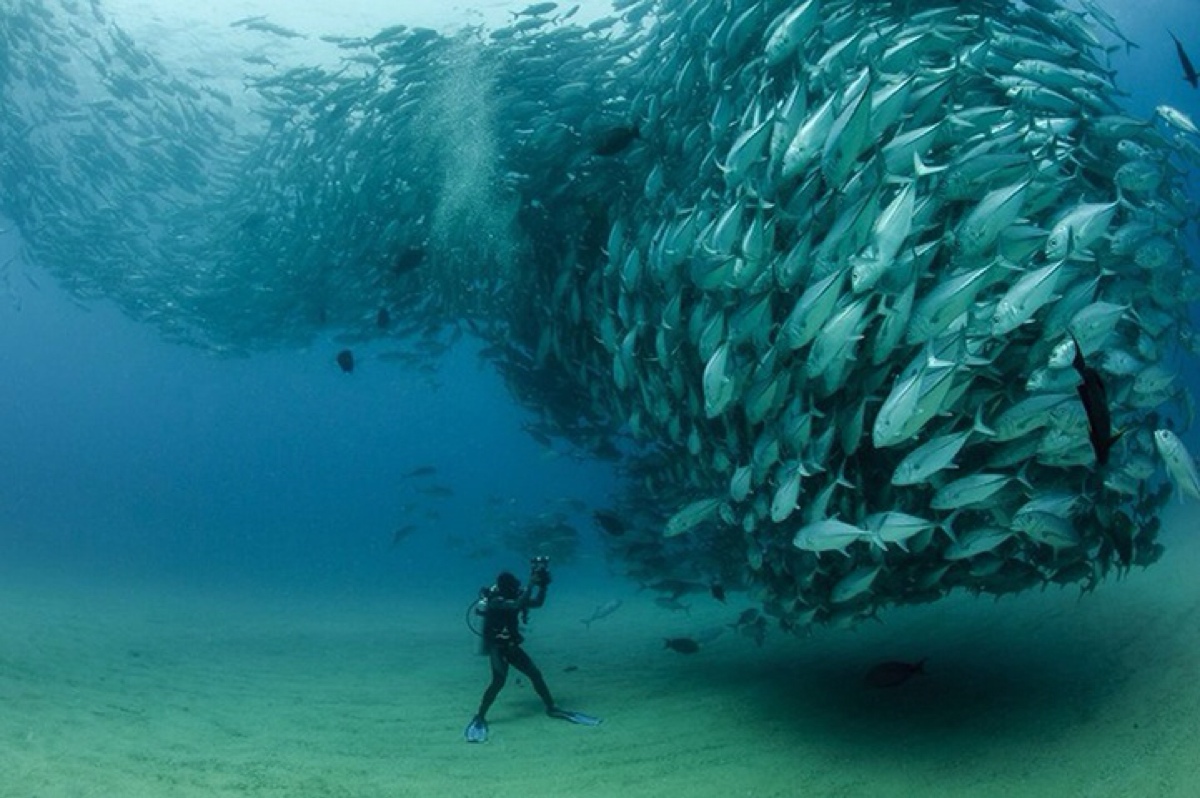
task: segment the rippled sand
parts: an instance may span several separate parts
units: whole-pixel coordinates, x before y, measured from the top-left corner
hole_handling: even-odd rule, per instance
[[[996,602],[964,596],[887,615],[885,623],[851,631],[822,631],[803,641],[776,635],[761,649],[728,631],[692,657],[663,650],[662,636],[700,632],[730,620],[745,604],[732,596],[728,609],[697,596],[690,616],[667,611],[629,590],[601,596],[557,581],[549,604],[535,616],[528,645],[563,705],[603,715],[604,726],[589,729],[546,718],[528,685],[511,682],[491,712],[492,741],[469,746],[460,737],[488,677],[462,622],[462,596],[416,602],[307,597],[265,592],[217,593],[10,572],[0,590],[0,798],[250,796],[808,796],[1200,796],[1200,533],[1185,512],[1175,509],[1163,562],[1079,599],[1077,589],[1056,589]],[[928,658],[927,675],[894,690],[866,690],[860,676],[876,660]],[[624,595],[622,610],[586,629],[577,620],[611,595]]]

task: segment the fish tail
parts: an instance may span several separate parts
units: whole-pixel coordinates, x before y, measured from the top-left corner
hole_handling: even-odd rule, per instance
[[[1029,466],[1028,460],[1018,471],[1014,478],[1024,486],[1032,491],[1034,488],[1028,477],[1027,473]]]
[[[1082,349],[1073,331],[1068,327],[1067,332],[1075,348],[1075,354],[1073,360],[1073,365],[1082,376],[1082,369],[1086,367],[1086,363],[1083,356]]]
[[[989,437],[995,437],[996,434],[995,430],[987,426],[983,420],[983,409],[981,404],[976,411],[972,429],[975,433]]]
[[[929,166],[923,162],[918,152],[913,152],[914,172],[917,178],[923,177],[941,172],[948,168],[948,165],[938,166]]]
[[[942,530],[949,538],[952,543],[957,544],[958,542],[957,536],[952,527],[954,521],[960,511],[955,509],[939,526]]]
[[[848,488],[854,488],[855,484],[849,481],[845,478],[845,461],[843,461],[840,467],[836,478],[836,482],[843,487]]]

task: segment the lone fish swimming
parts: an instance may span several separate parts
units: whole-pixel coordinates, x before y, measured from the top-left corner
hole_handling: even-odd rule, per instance
[[[1200,88],[1200,77],[1179,40],[1172,32],[1168,31],[1175,44],[1177,54],[1184,72],[1184,80],[1188,82],[1193,88]]]

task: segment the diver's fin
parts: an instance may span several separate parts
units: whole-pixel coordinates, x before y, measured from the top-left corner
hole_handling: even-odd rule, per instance
[[[481,716],[475,715],[464,731],[464,737],[467,742],[474,743],[479,743],[486,742],[488,735],[488,724]]]
[[[551,717],[569,721],[577,724],[589,726],[596,726],[602,724],[602,719],[585,713],[553,707],[546,712]]]

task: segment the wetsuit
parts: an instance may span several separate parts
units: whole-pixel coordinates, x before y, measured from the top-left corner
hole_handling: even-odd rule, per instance
[[[548,687],[540,671],[521,646],[524,639],[519,630],[520,615],[528,609],[542,607],[546,596],[546,583],[540,583],[522,590],[515,599],[505,599],[492,592],[486,600],[485,606],[476,610],[484,619],[482,636],[485,653],[490,657],[492,680],[485,691],[477,715],[482,720],[506,682],[510,665],[528,677],[538,695],[543,701],[548,711],[554,708],[554,703]]]

